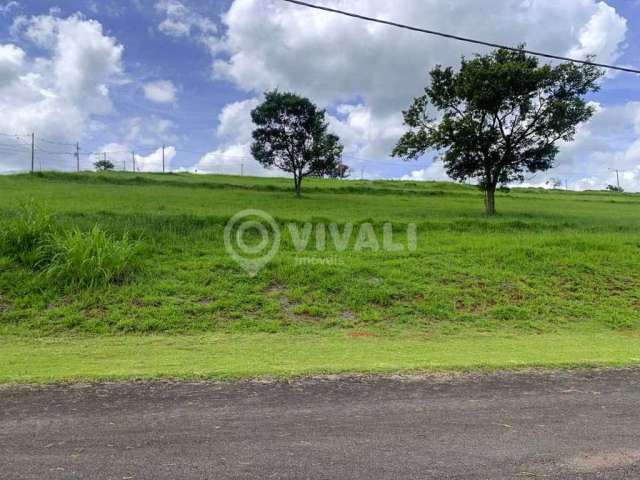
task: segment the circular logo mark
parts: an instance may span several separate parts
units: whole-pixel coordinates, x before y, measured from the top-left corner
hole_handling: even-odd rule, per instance
[[[224,232],[224,242],[227,253],[253,278],[276,254],[280,245],[281,236],[279,227],[271,215],[261,210],[253,209],[240,211],[227,222]]]

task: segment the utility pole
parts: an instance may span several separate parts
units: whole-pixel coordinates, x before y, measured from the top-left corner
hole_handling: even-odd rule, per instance
[[[619,174],[620,170],[616,169],[609,169],[609,171],[615,171],[616,173],[616,177],[617,187],[619,191],[620,189],[620,183]]]
[[[133,170],[134,174],[136,172],[135,157],[135,151],[132,151],[132,160]]]
[[[165,146],[163,143],[162,150],[162,173],[165,173]]]
[[[79,174],[80,170],[80,150],[79,143],[80,142],[76,143],[76,152],[75,152],[77,171]]]
[[[241,176],[245,175],[244,174],[244,162],[245,161],[241,160]]]
[[[32,133],[31,136],[31,173],[34,173],[35,165],[35,133]]]

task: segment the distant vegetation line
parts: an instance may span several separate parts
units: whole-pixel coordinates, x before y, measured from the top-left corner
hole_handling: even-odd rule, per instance
[[[104,184],[130,186],[166,186],[180,188],[221,190],[226,189],[271,192],[292,192],[289,185],[246,183],[238,183],[216,180],[184,182],[182,178],[170,179],[170,175],[184,175],[178,174],[163,175],[161,180],[154,179],[161,174],[134,174],[114,172],[108,174],[47,172],[33,174],[38,178],[50,181],[74,182],[86,184]],[[402,185],[396,186],[390,181],[366,181],[372,185],[389,184],[384,186],[367,186],[355,184],[365,181],[342,181],[340,187],[325,186],[319,187],[308,185],[305,189],[305,193],[380,195],[432,197],[437,196],[458,197],[481,196],[481,192],[469,185],[463,185],[450,182],[450,187],[432,189],[402,188]],[[594,191],[577,192],[573,191],[516,188],[509,191],[508,197],[521,198],[525,196],[530,199],[551,200],[550,195],[557,194],[563,196],[564,201],[570,200],[569,196],[577,196],[580,202],[588,201],[614,203],[640,203],[640,194],[629,194],[613,199],[606,192]],[[16,177],[32,178],[32,174],[21,174]],[[436,182],[443,185],[448,182]]]

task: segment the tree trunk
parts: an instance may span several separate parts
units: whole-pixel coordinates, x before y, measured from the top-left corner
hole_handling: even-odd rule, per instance
[[[301,195],[301,185],[302,177],[297,174],[294,174],[295,194],[295,196],[299,198]]]
[[[491,186],[487,186],[485,193],[485,211],[487,216],[491,216],[496,213],[495,208],[495,187]]]

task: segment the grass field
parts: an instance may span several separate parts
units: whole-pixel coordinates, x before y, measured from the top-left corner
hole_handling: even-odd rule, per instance
[[[638,357],[635,333],[640,331],[640,195],[517,189],[497,195],[498,216],[484,218],[481,194],[474,187],[447,183],[385,182],[310,180],[303,184],[303,199],[293,199],[290,180],[179,174],[46,174],[0,177],[0,204],[3,221],[14,216],[19,203],[32,199],[45,204],[61,227],[88,230],[97,224],[115,238],[127,233],[142,245],[141,270],[127,281],[100,288],[67,288],[6,258],[0,258],[0,333],[3,339],[0,364],[27,354],[29,344],[42,353],[46,341],[65,342],[111,342],[114,336],[127,334],[125,342],[143,341],[139,335],[186,336],[214,335],[229,338],[264,336],[272,344],[310,337],[350,339],[369,335],[399,345],[407,335],[428,342],[459,338],[524,338],[587,335],[599,342],[623,340],[625,355],[610,358],[622,364]],[[400,232],[410,223],[418,225],[417,251],[396,253],[344,250],[297,252],[287,237],[276,257],[254,278],[250,278],[225,252],[222,233],[229,217],[246,208],[262,208],[280,223],[372,223],[378,230],[388,221]],[[421,368],[438,358],[426,356],[397,368]],[[327,358],[327,370],[349,370],[347,361],[332,369]],[[467,365],[480,365],[475,355],[467,354]],[[300,372],[321,371],[313,362]],[[354,370],[366,369],[366,361],[354,362]],[[464,358],[459,357],[449,366],[464,367]],[[549,363],[572,364],[570,356]],[[375,347],[367,358],[375,365]],[[11,378],[5,367],[0,378]],[[270,373],[256,368],[254,374]],[[107,371],[95,376],[108,377]]]
[[[527,368],[619,367],[640,365],[638,338],[631,335],[606,333],[573,333],[537,335],[443,336],[433,338],[414,336],[354,336],[326,332],[313,335],[263,334],[205,334],[185,336],[162,335],[105,337],[50,337],[35,339],[0,337],[0,383],[46,383],[64,381],[112,381],[132,379],[215,379],[228,380],[258,377],[286,379],[317,374],[388,374],[398,372],[435,373],[451,371],[479,371]]]

